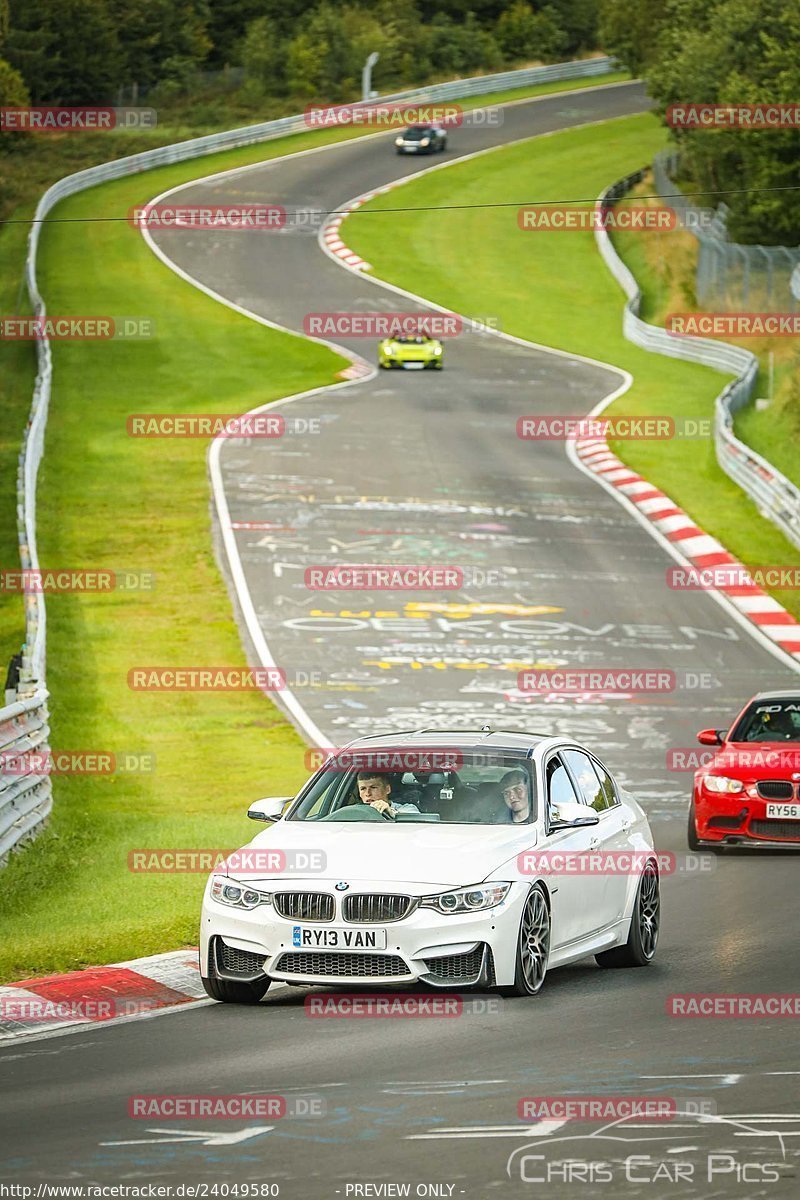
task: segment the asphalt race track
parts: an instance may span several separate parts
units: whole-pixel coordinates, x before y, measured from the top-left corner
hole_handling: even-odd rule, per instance
[[[307,989],[277,989],[254,1011],[209,1003],[150,1019],[2,1048],[1,1171],[7,1179],[34,1182],[276,1183],[282,1200],[403,1194],[354,1185],[410,1184],[410,1194],[464,1197],[568,1195],[784,1197],[797,1194],[800,1059],[791,1020],[675,1019],[665,1009],[674,993],[788,993],[796,990],[799,911],[794,854],[727,852],[698,870],[664,878],[662,939],[655,964],[645,971],[600,971],[590,962],[553,973],[539,998],[510,1000],[457,1019],[313,1020],[303,1010]],[[309,721],[332,746],[366,732],[427,726],[504,726],[572,733],[592,746],[646,803],[660,849],[684,852],[689,775],[667,770],[667,750],[692,746],[697,728],[723,724],[757,688],[791,684],[796,676],[710,595],[667,588],[669,557],[611,496],[573,466],[559,442],[520,442],[514,430],[519,415],[586,412],[621,383],[613,370],[513,344],[485,332],[451,339],[443,373],[389,373],[293,402],[284,415],[319,419],[320,432],[225,445],[220,462],[239,553],[259,622]],[[159,246],[181,269],[225,298],[269,320],[301,331],[306,312],[418,308],[328,259],[311,233],[289,228],[284,234],[160,235]],[[290,158],[181,189],[181,200],[336,209],[357,195],[421,168],[414,160],[396,157],[388,134]],[[552,130],[640,111],[648,105],[639,85],[620,85],[508,107],[500,128],[464,127],[454,133],[445,159]],[[675,671],[679,687],[669,694],[542,702],[516,692],[517,664],[662,668]],[[270,1123],[133,1121],[126,1115],[131,1095],[252,1092],[304,1097],[325,1115],[290,1115]],[[517,1117],[520,1098],[566,1095],[662,1096],[716,1115],[717,1121],[626,1122],[601,1138],[597,1121],[527,1125]],[[472,585],[457,593],[310,593],[303,584],[306,566],[344,562],[444,563],[469,569]],[[567,1133],[571,1155],[612,1165],[582,1179],[558,1173]],[[374,342],[340,340],[372,362]]]

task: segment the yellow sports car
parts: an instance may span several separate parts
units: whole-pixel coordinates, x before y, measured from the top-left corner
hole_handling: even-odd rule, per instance
[[[378,344],[378,363],[381,368],[442,369],[443,363],[443,348],[441,340],[422,334],[383,338]]]

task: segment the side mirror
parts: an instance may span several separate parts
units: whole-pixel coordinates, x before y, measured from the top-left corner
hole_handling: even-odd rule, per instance
[[[597,825],[599,822],[599,815],[593,810],[585,805],[574,802],[564,802],[556,805],[552,805],[550,811],[550,830]]]
[[[254,802],[247,811],[248,818],[258,821],[267,822],[277,822],[281,817],[285,805],[291,801],[292,797],[272,797],[262,799]]]
[[[712,746],[723,745],[725,730],[705,729],[697,733],[697,740],[700,744]]]

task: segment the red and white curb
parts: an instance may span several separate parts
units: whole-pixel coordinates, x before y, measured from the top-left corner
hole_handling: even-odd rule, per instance
[[[329,218],[322,229],[322,239],[329,252],[355,270],[366,270],[371,269],[371,265],[350,249],[342,240],[340,234],[340,227],[345,217],[368,200],[373,198],[377,193],[372,193],[348,204],[345,209]]]
[[[699,527],[671,498],[623,463],[610,449],[605,438],[595,436],[575,439],[574,447],[581,464],[607,485],[617,490],[632,503],[640,515],[694,567],[699,569],[724,568],[716,574],[744,578],[748,570],[722,544]],[[725,584],[724,579],[715,583],[714,590],[722,593],[734,607],[766,637],[788,654],[800,660],[800,623],[773,598],[754,583]]]
[[[338,372],[337,377],[342,379],[355,380],[371,377],[374,373],[374,369],[365,360],[359,359],[355,359],[350,366]]]
[[[41,1036],[60,1031],[139,1017],[207,998],[200,979],[198,952],[194,950],[181,950],[120,963],[63,974],[30,979],[0,987],[0,1044],[22,1036]]]

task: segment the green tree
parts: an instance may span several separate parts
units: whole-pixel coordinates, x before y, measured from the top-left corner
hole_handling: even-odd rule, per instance
[[[316,97],[333,101],[341,98],[341,82],[347,76],[349,49],[341,12],[327,1],[319,5],[312,13],[303,30],[290,42],[287,55],[287,75],[290,92],[300,97]]]
[[[616,57],[635,75],[641,73],[656,57],[660,32],[669,20],[664,0],[637,0],[632,5],[631,0],[600,0],[600,10],[598,35],[600,44],[607,53]]]
[[[536,13],[525,0],[516,0],[498,19],[495,34],[497,42],[508,61],[516,61],[526,59],[549,59],[557,57],[567,44],[567,35],[559,23],[558,13],[552,6],[546,6]]]
[[[795,103],[800,95],[800,8],[780,0],[719,0],[704,8],[693,0],[666,0],[668,22],[662,30],[654,58],[645,75],[662,116],[670,104],[693,102],[738,105],[769,101]],[[701,190],[731,193],[720,197],[729,206],[728,231],[732,240],[768,244],[797,244],[800,240],[800,216],[796,192],[773,190],[795,185],[800,154],[800,132],[793,130],[673,130],[673,135],[681,150],[684,169]]]
[[[122,58],[116,24],[107,0],[40,0],[35,7],[22,0],[10,0],[10,27],[6,45],[6,58],[21,74],[35,102],[58,104],[102,104],[113,100],[122,64]]]
[[[273,22],[268,17],[260,17],[249,24],[241,51],[241,63],[244,69],[247,91],[259,96],[280,95],[285,91],[286,77],[284,60],[285,56],[285,47],[276,34]]]
[[[24,107],[30,103],[30,97],[21,74],[6,61],[0,58],[0,107]],[[4,150],[18,145],[27,136],[21,131],[7,131],[0,128],[0,148]]]
[[[121,83],[128,85],[134,83],[145,89],[165,79],[187,86],[194,72],[204,64],[211,48],[211,41],[208,33],[209,15],[209,0],[141,0],[133,7],[127,0],[110,0],[118,30],[123,62]]]

